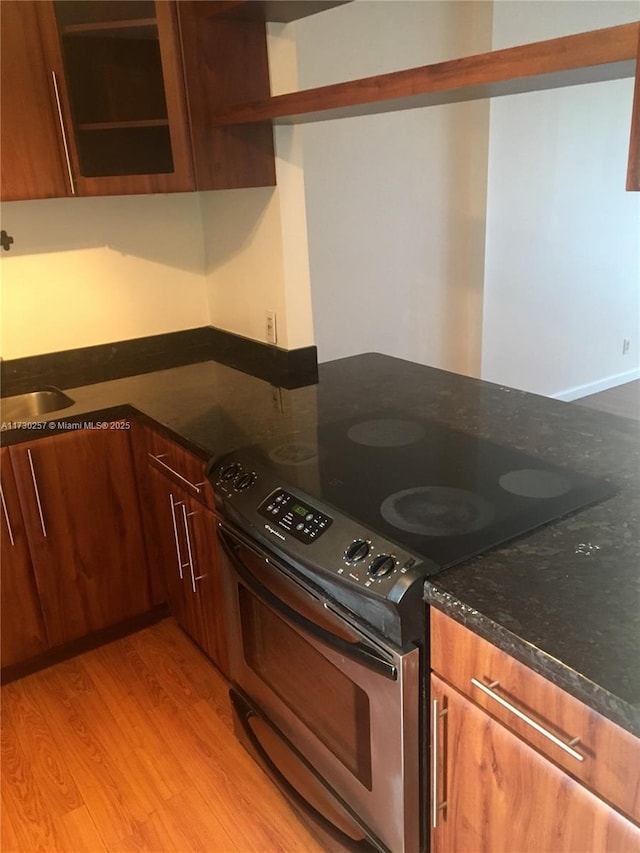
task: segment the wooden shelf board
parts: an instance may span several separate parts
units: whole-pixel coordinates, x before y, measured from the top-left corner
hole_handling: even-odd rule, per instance
[[[219,126],[271,120],[279,124],[301,123],[470,100],[634,76],[640,23],[628,24],[447,61],[430,65],[272,97],[266,100],[234,106],[214,117],[213,122]]]
[[[142,19],[117,20],[109,21],[103,21],[63,25],[60,32],[64,35],[85,35],[98,34],[110,31],[114,31],[130,29],[136,29],[156,26],[157,22],[156,18],[146,18]]]
[[[201,14],[207,17],[227,15],[235,12],[245,13],[268,22],[287,23],[339,6],[348,4],[352,0],[216,0],[202,5]]]
[[[117,129],[130,129],[160,127],[166,127],[170,124],[167,118],[161,119],[136,120],[122,121],[98,122],[82,123],[78,125],[78,131],[97,131]]]
[[[635,75],[634,97],[633,101],[629,148],[627,177],[626,186],[627,191],[640,191],[640,27],[638,35],[637,57]]]

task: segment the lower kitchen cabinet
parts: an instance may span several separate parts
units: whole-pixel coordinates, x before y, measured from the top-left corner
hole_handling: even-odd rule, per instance
[[[212,490],[204,475],[204,463],[180,447],[148,429],[144,429],[145,437],[139,446],[138,467],[144,506],[144,525],[153,571],[162,573],[166,582],[166,594],[172,614],[187,633],[217,665],[224,674],[228,674],[228,652],[221,583],[218,564],[217,518],[209,507],[212,503]]]
[[[436,676],[431,677],[432,717],[432,772],[431,833],[433,853],[459,853],[485,851],[492,853],[574,853],[581,851],[632,853],[640,849],[640,828],[553,764],[484,711]]]
[[[14,475],[39,600],[49,646],[55,647],[131,618],[150,609],[148,573],[129,435],[123,424],[111,424],[105,429],[81,429],[12,446],[8,450]],[[3,619],[7,608],[3,600]]]
[[[562,689],[435,608],[430,613],[431,683],[430,817],[433,853],[463,853],[469,851],[536,853],[623,853],[640,850],[640,740]]]
[[[30,556],[25,528],[20,507],[8,449],[2,448],[0,452],[0,498],[2,506],[2,517],[0,521],[0,546],[2,558],[1,585],[1,635],[0,656],[1,666],[5,667],[33,657],[47,649],[48,644]]]

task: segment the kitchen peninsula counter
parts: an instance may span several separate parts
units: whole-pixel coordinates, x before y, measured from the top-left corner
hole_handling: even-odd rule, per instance
[[[634,421],[377,354],[366,354],[319,365],[319,383],[289,390],[221,364],[210,361],[65,390],[75,405],[39,419],[42,429],[24,426],[2,432],[3,445],[70,428],[69,424],[142,414],[204,459],[299,430],[307,433],[319,424],[385,412],[434,421],[614,484],[616,494],[429,578],[425,586],[425,599],[620,725],[640,737],[640,426]]]

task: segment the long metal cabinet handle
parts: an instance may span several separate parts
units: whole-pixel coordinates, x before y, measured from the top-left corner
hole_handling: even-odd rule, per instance
[[[178,567],[179,576],[182,581],[183,577],[183,564],[179,541],[175,511],[175,509],[179,504],[175,502],[171,493],[169,495],[172,520]]]
[[[11,545],[14,546],[15,544],[12,529],[8,512],[3,491],[0,486],[0,497],[2,505],[3,512],[5,519],[7,527]]]
[[[581,763],[586,758],[572,747],[579,742],[579,738],[573,738],[567,744],[508,701],[495,692],[493,688],[499,686],[499,682],[492,682],[487,685],[475,678],[471,678],[471,683],[483,692],[536,731],[552,742]]]
[[[187,514],[184,502],[181,507],[182,511],[185,533],[187,545],[188,563],[190,571],[192,589],[195,594],[196,589],[194,573],[191,544],[189,532]]]
[[[193,512],[187,514],[185,503],[181,505],[186,539],[188,558],[188,564],[190,571],[192,590],[195,594],[197,592],[196,581],[202,579],[206,575],[200,575],[196,576],[195,572],[191,542],[190,532],[188,522],[188,517],[197,514]]]
[[[47,532],[44,519],[42,506],[37,483],[34,467],[31,449],[27,449],[27,453],[31,472],[32,479],[41,525],[43,536],[47,538]]]
[[[62,137],[66,163],[72,196],[76,194],[75,186],[69,150],[66,131],[62,109],[56,72],[51,71],[55,96],[59,121]]]
[[[204,484],[195,484],[191,482],[170,466],[161,460],[160,455],[155,455],[151,453],[148,453],[149,457],[155,461],[164,468],[171,473],[197,493],[200,494],[200,489],[198,486]]]
[[[432,701],[432,742],[431,746],[432,766],[432,829],[438,828],[438,824],[439,812],[443,810],[447,805],[446,799],[439,803],[438,794],[438,773],[439,765],[438,742],[438,724],[440,717],[446,713],[446,710],[439,712],[439,700],[435,697]]]

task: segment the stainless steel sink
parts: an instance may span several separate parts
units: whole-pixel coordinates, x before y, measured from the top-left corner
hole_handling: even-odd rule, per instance
[[[29,393],[0,399],[0,406],[1,418],[3,422],[11,422],[32,419],[47,413],[64,409],[74,404],[73,400],[57,388],[49,387]]]

